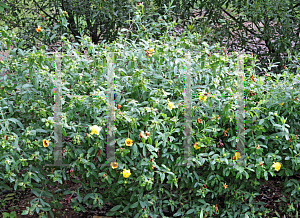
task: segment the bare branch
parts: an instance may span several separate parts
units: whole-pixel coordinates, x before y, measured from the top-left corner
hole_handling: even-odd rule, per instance
[[[59,22],[55,19],[56,18],[50,15],[46,12],[43,10],[44,9],[40,7],[38,3],[34,0],[33,0],[38,8],[42,11],[44,12],[42,13],[44,13],[53,20],[55,20],[55,22]]]
[[[245,28],[245,30],[253,34],[254,35],[258,35],[256,33],[244,26],[245,25],[241,23],[243,22],[237,20],[237,19],[228,12],[221,7],[220,7],[222,11],[226,14],[237,23],[238,23]]]

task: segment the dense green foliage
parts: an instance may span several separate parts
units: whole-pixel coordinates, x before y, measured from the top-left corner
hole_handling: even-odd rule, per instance
[[[299,108],[299,76],[285,69],[282,75],[273,74],[257,76],[254,70],[256,58],[245,54],[245,156],[245,166],[239,166],[234,159],[236,148],[236,98],[237,84],[236,67],[237,53],[228,54],[225,48],[218,45],[210,45],[199,34],[186,32],[186,36],[174,38],[165,32],[159,40],[152,40],[162,24],[168,29],[175,23],[156,22],[143,14],[143,5],[135,7],[134,19],[138,30],[130,39],[126,38],[126,28],[115,43],[95,45],[89,37],[82,37],[78,43],[71,43],[66,37],[62,37],[64,54],[62,68],[62,119],[64,140],[63,147],[63,163],[70,165],[53,170],[45,165],[53,163],[55,140],[53,133],[54,123],[53,111],[54,99],[55,58],[48,51],[48,46],[26,50],[21,48],[22,40],[8,32],[6,27],[0,29],[0,46],[5,49],[14,46],[7,58],[0,62],[1,74],[8,73],[1,83],[1,118],[0,189],[17,190],[29,188],[36,197],[24,213],[52,214],[51,208],[59,207],[62,197],[73,193],[70,203],[75,211],[85,211],[84,206],[101,207],[106,201],[114,205],[108,214],[124,217],[164,217],[166,210],[173,211],[173,217],[193,217],[206,214],[210,217],[235,217],[246,214],[250,217],[268,216],[268,210],[254,200],[260,189],[260,178],[267,179],[271,176],[290,176],[295,172],[299,172],[300,155],[300,143],[296,135],[300,126],[297,121]],[[104,96],[107,88],[107,66],[106,58],[109,52],[115,52],[115,140],[117,169],[104,165],[106,159],[107,101]],[[184,115],[185,61],[187,53],[191,55],[192,69],[191,73],[193,96],[192,105],[193,141],[193,166],[177,166],[184,161]],[[299,181],[286,178],[282,192],[290,198],[282,201],[295,205],[299,205]],[[52,37],[54,28],[43,27],[39,37]],[[60,11],[60,27],[68,26],[66,13]],[[288,214],[295,215],[295,210],[283,203],[281,210]],[[101,128],[99,135],[91,135],[89,127],[95,125]],[[81,185],[75,192],[68,189],[70,180]],[[291,61],[299,68],[299,56],[290,56]],[[120,172],[130,169],[131,175],[125,179]],[[125,141],[128,137],[133,141],[132,146],[126,146]],[[149,34],[145,34],[143,27],[148,28],[155,27]],[[273,162],[281,164],[281,168],[274,171]],[[59,185],[59,191],[50,191],[49,187]],[[209,93],[205,102],[199,98],[205,93]],[[139,136],[144,132],[150,132],[149,138]],[[201,149],[194,149],[194,142],[199,142]],[[50,146],[44,146],[43,140],[50,140]],[[76,94],[88,97],[69,97]],[[153,56],[146,54],[152,48]],[[173,108],[169,106],[170,101],[174,104]],[[86,55],[81,54],[86,49]]]
[[[262,1],[244,0],[234,1],[227,0],[223,1],[217,0],[183,0],[179,1],[159,0],[148,0],[144,2],[144,11],[153,10],[159,14],[152,14],[153,20],[158,21],[159,16],[167,22],[175,21],[185,27],[185,31],[195,31],[203,35],[209,33],[211,44],[219,42],[221,46],[226,45],[229,51],[243,50],[249,54],[256,54],[260,65],[256,65],[256,73],[264,73],[269,66],[269,60],[278,63],[278,67],[272,69],[277,73],[281,72],[285,66],[291,65],[290,70],[295,73],[296,67],[292,65],[288,58],[289,53],[299,52],[300,36],[299,22],[300,2],[292,0],[281,1],[273,0]],[[11,9],[5,9],[7,16],[2,15],[2,19],[7,22],[9,29],[17,30],[18,37],[26,40],[24,45],[27,49],[37,44],[50,44],[49,38],[39,38],[34,29],[38,26],[55,26],[59,20],[59,9],[67,11],[69,15],[67,19],[69,24],[66,28],[58,29],[54,41],[59,40],[60,31],[67,34],[69,40],[78,42],[79,36],[83,33],[90,37],[94,44],[104,41],[113,42],[122,28],[130,29],[129,38],[131,38],[131,32],[135,32],[137,27],[132,19],[135,5],[140,1],[135,0],[125,1],[107,1],[103,0],[91,1],[55,1],[51,0],[45,1],[34,0],[28,1],[4,0]],[[158,39],[169,28],[162,26],[159,33],[155,34],[153,38]],[[144,33],[148,33],[152,30],[146,28]],[[165,9],[172,5],[167,14]]]
[[[6,74],[0,84],[0,146],[0,190],[21,190],[30,189],[35,196],[23,214],[37,213],[44,218],[46,213],[54,217],[51,209],[59,207],[64,196],[70,196],[70,203],[75,211],[85,211],[85,206],[102,207],[107,201],[114,206],[107,215],[115,215],[121,217],[167,217],[165,210],[173,211],[173,217],[222,217],[246,216],[251,217],[268,217],[269,212],[262,203],[254,200],[260,191],[260,178],[268,180],[270,176],[284,176],[283,194],[289,198],[282,198],[281,210],[287,215],[295,216],[296,212],[292,205],[299,206],[300,185],[298,181],[287,179],[295,172],[299,172],[300,155],[299,130],[299,82],[300,56],[296,53],[289,56],[289,64],[277,75],[271,72],[273,66],[266,67],[264,75],[256,75],[257,55],[246,54],[244,59],[245,134],[245,166],[236,165],[236,153],[237,65],[237,52],[228,53],[228,48],[208,42],[212,36],[218,37],[217,32],[209,33],[203,23],[201,35],[191,25],[186,27],[181,37],[169,34],[176,24],[170,17],[196,5],[168,5],[163,11],[161,6],[167,2],[154,1],[151,5],[130,3],[132,16],[127,26],[121,26],[123,14],[117,24],[121,27],[116,38],[112,32],[104,37],[117,40],[112,42],[100,41],[95,44],[93,37],[84,36],[81,28],[77,42],[73,43],[66,30],[72,28],[70,14],[58,9],[55,23],[32,23],[32,28],[21,30],[30,32],[42,41],[41,45],[26,49],[27,39],[15,34],[6,27],[0,29],[0,50],[9,50],[9,56],[0,62],[0,74]],[[54,95],[55,61],[50,44],[56,41],[63,46],[57,49],[62,52],[62,85],[63,163],[70,166],[52,168],[45,165],[53,163],[55,146],[54,127]],[[119,167],[103,166],[106,160],[107,116],[107,100],[105,96],[107,88],[107,57],[110,52],[115,52],[115,157]],[[184,141],[186,60],[189,53],[192,66],[192,115],[193,131],[192,135],[193,166],[178,166],[184,159]],[[100,127],[99,135],[91,135],[90,128],[93,124]],[[131,175],[126,179],[120,173],[125,169],[131,171]],[[75,190],[68,189],[70,183],[80,184]],[[132,139],[132,146],[126,146],[125,139]],[[86,95],[86,97],[75,97],[70,95]],[[50,145],[46,146],[44,140],[49,140]],[[271,4],[269,0],[259,4]],[[243,8],[246,4],[233,6]],[[58,185],[58,190],[49,189]],[[200,148],[193,146],[197,141]],[[110,23],[110,19],[100,21]],[[205,101],[204,93],[209,93]],[[151,133],[146,137],[145,132]],[[282,47],[280,52],[287,48]]]

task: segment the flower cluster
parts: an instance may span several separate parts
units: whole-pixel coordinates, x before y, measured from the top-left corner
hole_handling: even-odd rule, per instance
[[[147,139],[149,137],[150,133],[151,132],[145,131],[147,132],[142,131],[139,136],[139,138],[143,138]]]
[[[146,56],[151,57],[152,57],[152,56],[154,53],[154,49],[153,48],[149,48],[149,50],[144,51],[146,52]]]
[[[207,100],[209,93],[200,92],[199,95],[199,99],[203,102],[205,102]]]

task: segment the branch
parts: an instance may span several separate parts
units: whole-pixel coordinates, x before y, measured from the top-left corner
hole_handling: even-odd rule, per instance
[[[55,20],[55,22],[58,22],[56,19],[43,10],[43,8],[41,8],[35,0],[33,0],[38,8],[44,12],[42,13],[44,13],[53,20]]]
[[[258,35],[256,33],[244,26],[245,25],[240,22],[242,21],[239,21],[233,16],[221,7],[220,7],[223,12],[225,13],[237,23],[241,24],[245,29],[246,30],[254,35]]]
[[[68,21],[69,23],[68,27],[71,31],[75,38],[76,42],[79,42],[77,37],[75,37],[81,35],[71,27],[71,23],[75,24],[74,23],[74,17],[72,13],[70,12],[68,12],[69,16],[67,16]],[[60,1],[62,2],[62,7],[64,11],[68,11],[65,9],[64,2],[64,0]]]
[[[296,8],[296,7],[300,6],[300,3],[297,3],[292,9]]]

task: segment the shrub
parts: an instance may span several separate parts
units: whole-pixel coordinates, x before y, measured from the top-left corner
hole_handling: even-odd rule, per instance
[[[299,146],[293,119],[297,116],[299,91],[294,91],[298,87],[299,75],[289,74],[287,68],[283,75],[255,76],[253,69],[254,57],[245,54],[245,166],[236,164],[232,157],[239,158],[236,152],[236,116],[237,102],[236,63],[237,53],[227,54],[225,48],[218,45],[208,45],[198,34],[189,34],[179,39],[166,35],[164,41],[142,40],[136,42],[122,38],[110,44],[94,45],[89,38],[83,37],[79,44],[73,44],[63,38],[65,51],[62,60],[61,80],[62,84],[62,105],[63,163],[70,166],[53,167],[45,166],[53,163],[55,148],[54,119],[53,112],[54,98],[55,59],[43,49],[22,50],[18,48],[19,39],[7,33],[7,28],[0,28],[0,42],[2,47],[15,43],[15,48],[0,64],[1,73],[9,72],[1,83],[1,115],[0,188],[10,190],[30,189],[36,197],[22,214],[37,213],[45,217],[42,213],[54,216],[51,208],[59,207],[63,196],[69,196],[69,202],[76,211],[86,211],[85,206],[102,207],[107,201],[114,206],[107,215],[114,215],[124,217],[160,217],[167,216],[167,210],[172,212],[172,216],[191,217],[199,215],[236,217],[241,214],[253,217],[268,213],[261,203],[254,200],[259,191],[261,178],[268,180],[269,176],[289,176],[299,170]],[[112,51],[116,52],[115,63],[115,163],[104,166],[106,158],[106,123],[107,101],[104,96],[107,92],[107,54]],[[194,166],[180,166],[184,160],[184,126],[185,118],[184,95],[185,73],[185,55],[190,51],[192,68],[191,72],[192,88],[194,95],[192,102],[192,162]],[[290,196],[289,202],[299,203],[299,181],[286,179],[284,189]],[[81,186],[75,190],[68,190],[69,183],[79,183]],[[49,186],[58,186],[58,191],[50,191]],[[79,53],[87,47],[86,57]],[[286,205],[283,210],[290,214]],[[83,97],[70,96],[75,95],[87,95]]]

